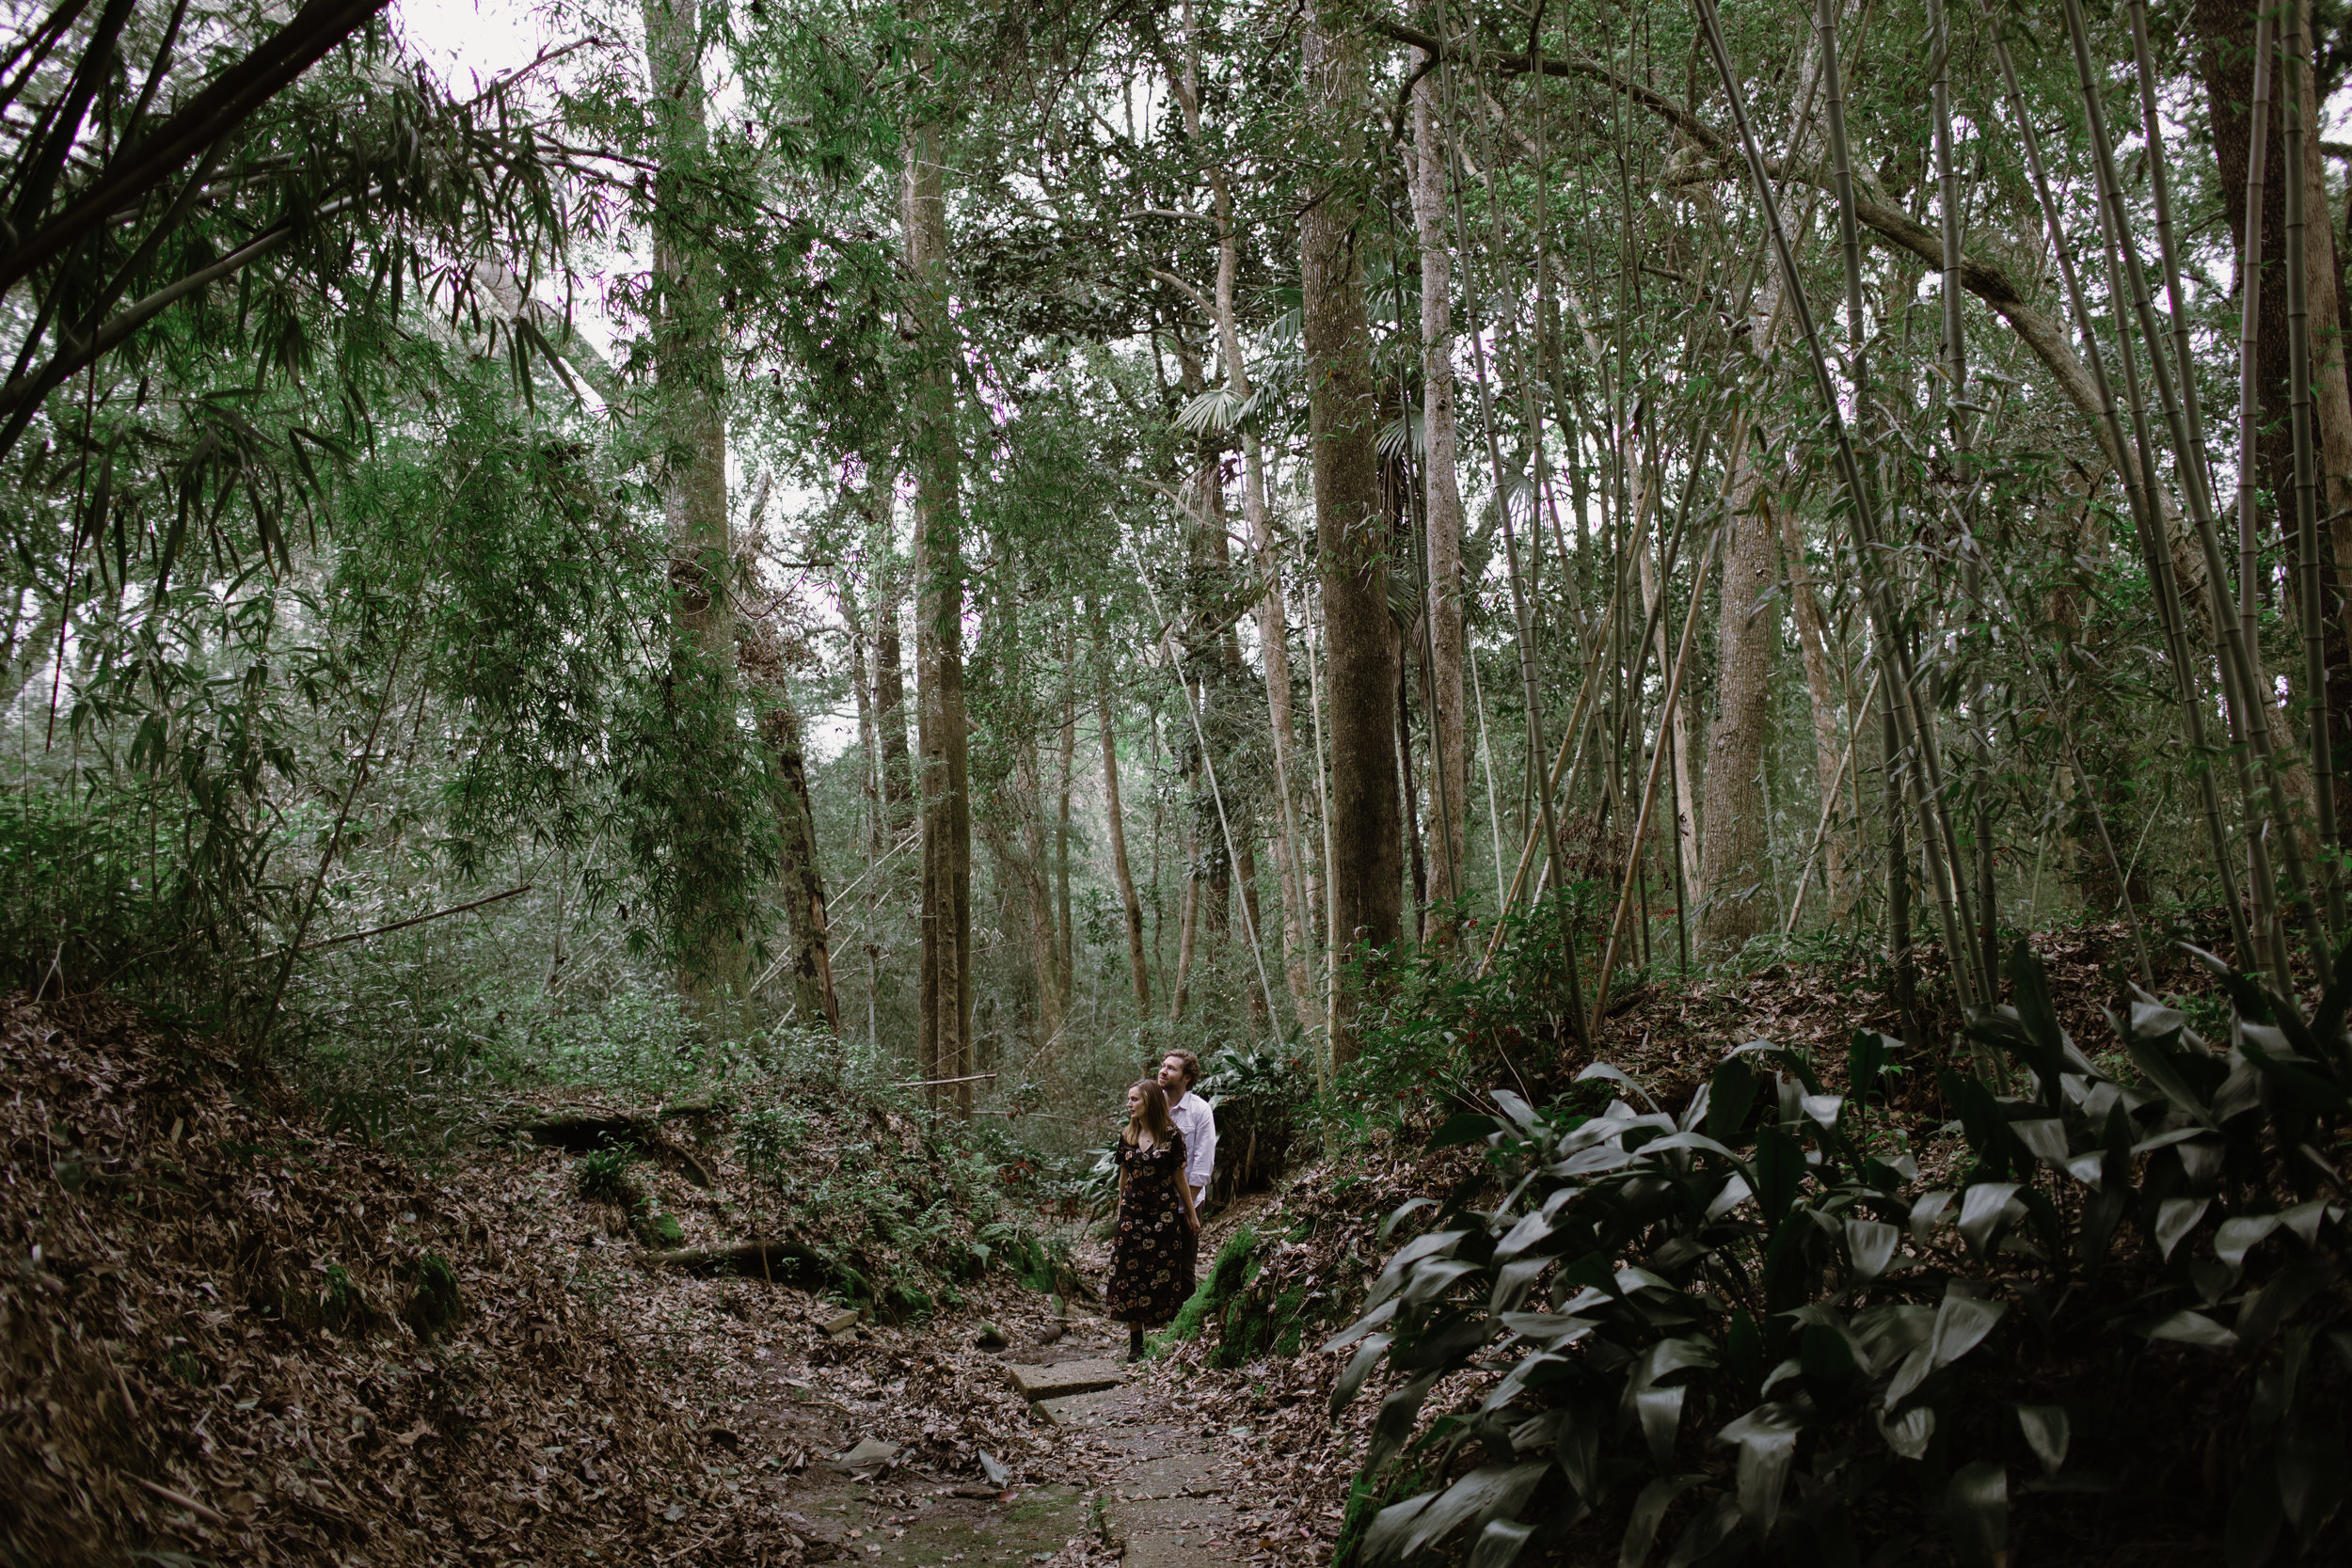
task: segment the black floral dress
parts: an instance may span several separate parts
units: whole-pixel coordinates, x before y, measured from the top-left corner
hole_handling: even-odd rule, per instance
[[[1197,1238],[1187,1225],[1181,1183],[1186,1156],[1181,1132],[1148,1150],[1120,1143],[1115,1153],[1122,1177],[1105,1296],[1107,1314],[1113,1321],[1151,1327],[1167,1323],[1195,1290]]]

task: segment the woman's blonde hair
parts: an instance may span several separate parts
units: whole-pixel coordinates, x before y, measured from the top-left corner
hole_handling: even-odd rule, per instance
[[[1158,1144],[1165,1145],[1173,1142],[1174,1131],[1164,1093],[1154,1078],[1142,1078],[1131,1086],[1131,1090],[1144,1091],[1140,1111],[1142,1122]],[[1122,1134],[1122,1141],[1136,1143],[1134,1120],[1132,1115],[1129,1126]]]

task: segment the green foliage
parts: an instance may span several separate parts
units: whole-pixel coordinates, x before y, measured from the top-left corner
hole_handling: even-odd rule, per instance
[[[2007,1549],[2011,1511],[2061,1509],[2069,1493],[2130,1485],[2165,1471],[2158,1452],[2207,1453],[2205,1430],[2180,1418],[2192,1403],[2242,1438],[2229,1453],[2231,1563],[2254,1568],[2288,1536],[2308,1553],[2320,1544],[2344,1489],[2344,1228],[2320,1153],[2342,1134],[2352,1071],[2344,1017],[2352,983],[2338,982],[2308,1024],[2216,962],[2240,1010],[2230,1047],[2209,1046],[2173,1010],[2138,999],[2114,1023],[2136,1077],[2104,1072],[2058,1027],[2038,963],[2022,945],[2011,964],[2018,1003],[1976,1027],[2021,1072],[2020,1093],[1958,1071],[1945,1077],[1970,1156],[1956,1188],[1926,1188],[1912,1159],[1874,1133],[1869,1104],[1889,1042],[1857,1034],[1840,1095],[1800,1056],[1756,1040],[1733,1050],[1678,1114],[1661,1111],[1613,1068],[1585,1070],[1629,1094],[1592,1117],[1495,1091],[1500,1113],[1458,1116],[1434,1142],[1484,1142],[1509,1196],[1490,1211],[1451,1201],[1394,1254],[1333,1348],[1359,1347],[1334,1393],[1335,1409],[1355,1400],[1376,1364],[1391,1370],[1360,1479],[1375,1489],[1400,1461],[1429,1472],[1373,1519],[1361,1547],[1368,1565],[1407,1559],[1468,1531],[1482,1568],[1502,1568],[1536,1531],[1550,1538],[1602,1512],[1620,1523],[1620,1560],[1645,1561],[1670,1517],[1678,1521],[1673,1562],[1849,1561],[1941,1534],[1963,1563],[1994,1563]],[[1504,1375],[1415,1434],[1423,1404],[1440,1378],[1475,1361]]]
[[[1220,1319],[1230,1304],[1236,1300],[1259,1267],[1255,1255],[1257,1236],[1253,1227],[1244,1225],[1221,1245],[1210,1268],[1198,1281],[1195,1291],[1181,1307],[1167,1327],[1152,1338],[1154,1353],[1169,1344],[1196,1339],[1209,1321]]]
[[[1359,1057],[1322,1104],[1324,1113],[1348,1129],[1398,1128],[1446,1105],[1470,1105],[1496,1076],[1520,1078],[1530,1063],[1554,1061],[1569,1039],[1571,998],[1559,926],[1573,895],[1562,895],[1506,917],[1502,945],[1482,974],[1444,951],[1424,950],[1392,970],[1363,1019]],[[1473,925],[1468,937],[1484,940]]]
[[[1227,1050],[1207,1064],[1195,1092],[1216,1105],[1222,1129],[1227,1116],[1264,1119],[1286,1117],[1304,1101],[1311,1089],[1307,1049],[1294,1041],[1268,1040]]]
[[[201,883],[188,876],[177,839],[158,841],[155,816],[159,793],[142,788],[77,799],[46,783],[0,795],[0,974],[10,986],[56,989],[67,978],[76,989],[115,981],[134,965],[166,966],[183,960],[201,940]]]
[[[632,1147],[611,1146],[583,1153],[572,1166],[576,1193],[584,1200],[632,1208],[643,1201],[643,1192],[633,1173],[641,1155]]]
[[[1283,1168],[1293,1138],[1295,1119],[1311,1093],[1307,1048],[1290,1039],[1229,1049],[1209,1064],[1197,1091],[1213,1105],[1217,1119],[1217,1153],[1208,1196],[1211,1200],[1228,1201],[1243,1191],[1268,1186]]]
[[[1007,1171],[1017,1177],[1035,1159],[1000,1132],[946,1120],[927,1129],[894,1101],[795,1086],[771,1102],[738,1111],[736,1144],[747,1170],[778,1211],[778,1224],[800,1243],[829,1262],[848,1292],[870,1299],[894,1316],[920,1316],[961,1299],[958,1287],[992,1268],[1010,1269],[1034,1290],[1068,1293],[1079,1280],[1065,1242],[1042,1234],[1008,1198]]]
[[[325,1327],[338,1329],[366,1322],[370,1314],[362,1293],[345,1267],[339,1263],[330,1263],[324,1270],[325,1283],[320,1291],[317,1307],[318,1319]]]
[[[789,1104],[742,1112],[736,1120],[738,1152],[746,1170],[754,1180],[779,1185],[789,1179],[788,1158],[806,1144],[815,1124],[811,1117]]]
[[[421,1338],[430,1338],[454,1323],[463,1309],[458,1279],[451,1263],[438,1253],[427,1252],[420,1259],[413,1272],[414,1289],[404,1316]]]

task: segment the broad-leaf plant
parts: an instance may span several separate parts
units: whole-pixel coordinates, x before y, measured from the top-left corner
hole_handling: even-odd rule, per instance
[[[1388,1233],[1435,1210],[1371,1286],[1362,1316],[1326,1347],[1355,1351],[1332,1395],[1335,1416],[1389,1369],[1359,1490],[1386,1499],[1359,1543],[1368,1568],[1466,1543],[1470,1568],[1505,1568],[1524,1548],[1621,1524],[1620,1564],[1901,1560],[1908,1545],[1941,1539],[1963,1563],[2005,1561],[2013,1510],[2144,1479],[2094,1471],[2083,1454],[2129,1453],[2134,1433],[2096,1431],[2102,1403],[2050,1369],[2089,1365],[2225,1389],[2228,1560],[2240,1567],[2320,1549],[2346,1478],[2341,1403],[2352,1346],[2345,1311],[2344,1183],[2333,1156],[2352,1084],[2346,983],[2330,987],[2310,1020],[2201,952],[2236,1005],[2227,1042],[2203,1039],[2179,1012],[2137,992],[2109,1015],[2117,1048],[2093,1061],[2058,1022],[2041,966],[2021,944],[2011,961],[2015,1001],[1971,1025],[1982,1069],[1938,1075],[1967,1151],[1945,1180],[1929,1180],[1874,1101],[1899,1043],[1871,1032],[1853,1036],[1840,1093],[1800,1053],[1756,1039],[1730,1051],[1679,1112],[1662,1110],[1613,1067],[1585,1069],[1622,1096],[1592,1117],[1495,1091],[1497,1114],[1459,1114],[1437,1131],[1433,1148],[1486,1142],[1503,1192],[1474,1179],[1451,1200],[1417,1199],[1389,1217]],[[1442,1384],[1452,1402],[1432,1421],[1421,1417]]]

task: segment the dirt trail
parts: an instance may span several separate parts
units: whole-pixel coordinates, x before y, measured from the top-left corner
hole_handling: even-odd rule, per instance
[[[781,1383],[775,1397],[742,1411],[741,1471],[756,1477],[770,1455],[798,1448],[832,1455],[810,1464],[801,1476],[770,1480],[787,1518],[813,1547],[810,1558],[855,1560],[882,1568],[1094,1563],[1122,1558],[1128,1568],[1236,1568],[1266,1554],[1268,1529],[1295,1534],[1296,1522],[1275,1520],[1245,1497],[1248,1430],[1216,1428],[1158,1365],[1124,1366],[1124,1327],[1089,1317],[1073,1318],[1050,1344],[1027,1343],[995,1353],[971,1352],[974,1361],[997,1361],[1010,1387],[1031,1399],[1033,1419],[1049,1430],[1057,1479],[1044,1484],[994,1486],[956,1481],[892,1461],[885,1442],[861,1435],[861,1414],[813,1386]]]

